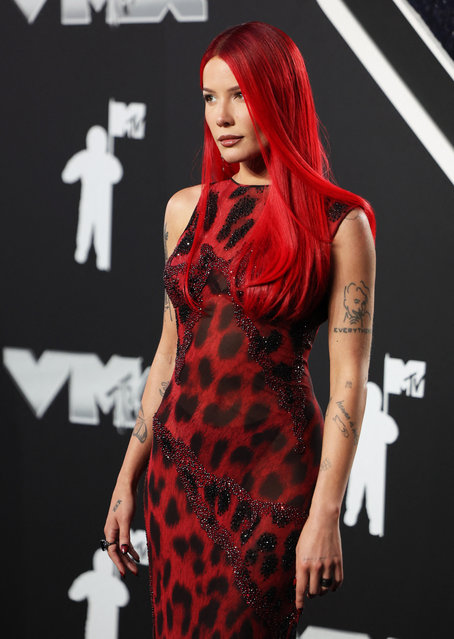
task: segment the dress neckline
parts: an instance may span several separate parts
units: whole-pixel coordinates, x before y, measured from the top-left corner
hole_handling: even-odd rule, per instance
[[[233,177],[228,178],[235,184],[238,186],[243,187],[260,187],[258,188],[267,187],[271,185],[269,184],[242,184],[233,179]]]

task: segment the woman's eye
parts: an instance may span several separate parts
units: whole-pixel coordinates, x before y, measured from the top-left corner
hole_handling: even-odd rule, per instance
[[[203,98],[205,102],[211,102],[213,98],[214,97],[210,94],[204,94]]]
[[[244,99],[244,97],[242,93],[243,92],[239,92],[235,94],[235,96],[241,98],[239,99]]]

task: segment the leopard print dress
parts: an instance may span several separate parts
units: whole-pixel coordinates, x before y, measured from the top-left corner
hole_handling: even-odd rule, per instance
[[[252,321],[232,297],[231,258],[262,210],[268,187],[264,185],[240,185],[231,178],[212,184],[204,217],[204,235],[190,269],[190,291],[206,312],[194,310],[185,303],[182,291],[183,276],[199,213],[197,206],[164,269],[164,284],[176,311],[178,334],[177,356],[174,372],[153,421],[153,443],[146,478],[144,500],[149,559],[153,636],[163,639],[287,639],[296,636],[298,613],[295,607],[295,547],[307,516],[319,468],[324,417],[314,395],[307,360],[317,330],[327,313],[316,313],[313,320],[281,324]],[[335,201],[326,210],[332,236],[350,208]]]

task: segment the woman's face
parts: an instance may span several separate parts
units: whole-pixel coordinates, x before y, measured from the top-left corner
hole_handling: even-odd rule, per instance
[[[240,162],[246,162],[255,158],[261,154],[259,143],[243,96],[234,75],[227,64],[219,57],[215,56],[208,61],[204,68],[203,75],[203,93],[205,104],[205,119],[222,156],[227,163]],[[261,131],[260,138],[263,145],[267,146],[267,140]]]

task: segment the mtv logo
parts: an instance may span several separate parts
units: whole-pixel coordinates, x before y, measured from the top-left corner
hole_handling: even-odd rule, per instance
[[[126,136],[135,139],[143,139],[145,135],[145,125],[146,105],[142,103],[137,103],[133,102],[129,104],[118,102],[110,99],[108,117],[109,123],[108,127],[110,136],[115,137],[122,137]]]
[[[419,398],[424,397],[425,385],[426,362],[414,360],[408,360],[406,363],[400,359],[391,357],[386,353],[384,365],[384,392],[387,393],[399,395],[403,392],[408,396]]]

